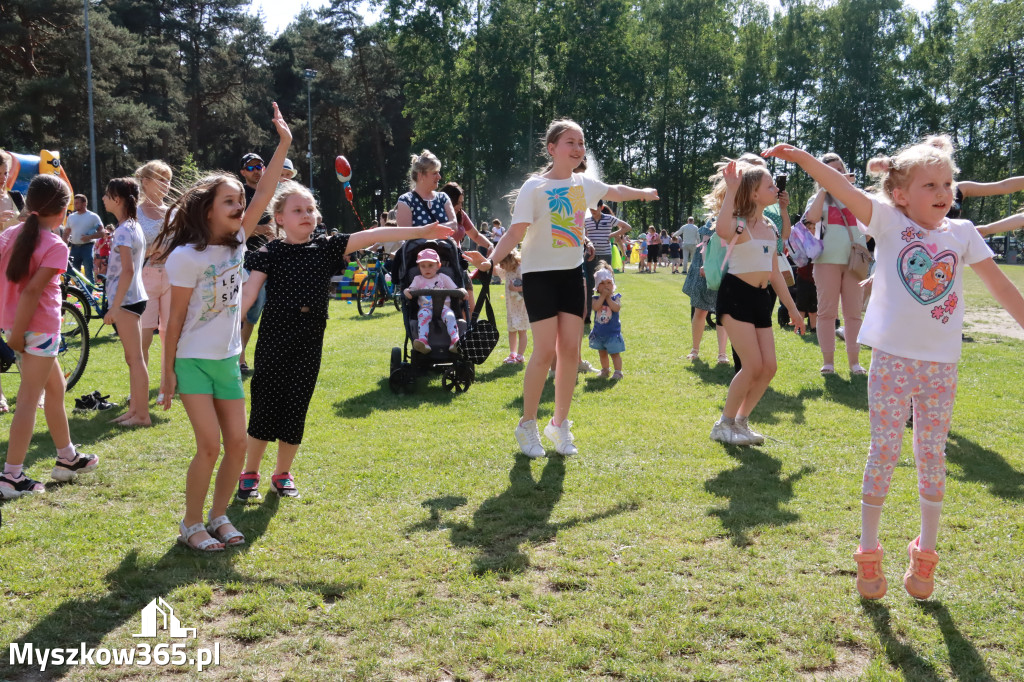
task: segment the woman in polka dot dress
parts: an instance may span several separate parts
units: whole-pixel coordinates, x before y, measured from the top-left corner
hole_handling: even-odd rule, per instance
[[[319,214],[314,198],[306,188],[292,181],[281,182],[270,211],[286,236],[246,255],[246,268],[252,271],[243,291],[242,310],[252,304],[262,285],[266,281],[266,302],[255,352],[255,371],[250,386],[251,402],[245,470],[241,473],[236,497],[241,500],[258,499],[259,467],[269,442],[278,441],[277,463],[271,479],[273,490],[284,497],[298,497],[298,491],[290,470],[303,436],[306,415],[319,373],[328,307],[328,284],[332,275],[347,262],[347,254],[367,248],[377,243],[420,238],[432,239],[449,237],[453,230],[435,223],[417,228],[389,227],[366,230],[352,235],[342,234],[312,238]]]

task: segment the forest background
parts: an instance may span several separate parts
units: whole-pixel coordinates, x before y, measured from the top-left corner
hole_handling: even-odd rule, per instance
[[[774,10],[760,0],[379,0],[370,3],[379,19],[365,25],[358,1],[336,0],[318,11],[304,10],[275,38],[247,11],[248,0],[90,0],[90,22],[96,122],[97,183],[129,173],[146,159],[163,158],[186,178],[200,168],[236,171],[242,153],[255,150],[268,159],[273,149],[270,101],[278,101],[295,135],[291,157],[308,185],[307,144],[313,133],[313,183],[328,225],[351,230],[356,224],[333,172],[333,158],[344,153],[353,164],[356,205],[364,218],[390,207],[408,186],[409,155],[426,147],[441,157],[444,177],[462,183],[473,219],[509,218],[506,194],[543,163],[539,139],[552,118],[568,116],[583,124],[589,146],[607,181],[658,187],[662,202],[624,206],[621,213],[631,224],[674,228],[691,215],[702,216],[701,198],[716,160],[788,140],[815,153],[838,151],[861,177],[867,159],[936,131],[952,134],[963,179],[989,181],[1024,173],[1024,0],[938,0],[930,12],[918,13],[898,0],[783,0]],[[23,154],[58,149],[76,191],[90,193],[83,1],[79,0],[0,0],[0,87],[9,94],[0,101],[0,146]],[[1019,209],[1012,198],[969,201],[965,215],[983,223]],[[789,180],[796,212],[812,191],[811,181],[798,171]],[[318,71],[308,93],[304,69]],[[307,123],[307,94],[312,105],[312,132]]]

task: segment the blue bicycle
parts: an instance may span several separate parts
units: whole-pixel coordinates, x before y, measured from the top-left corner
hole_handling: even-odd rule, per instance
[[[371,316],[377,307],[383,307],[390,298],[396,309],[401,312],[401,292],[395,289],[388,272],[388,262],[384,249],[380,247],[367,275],[360,284],[357,293],[357,306],[360,316]]]

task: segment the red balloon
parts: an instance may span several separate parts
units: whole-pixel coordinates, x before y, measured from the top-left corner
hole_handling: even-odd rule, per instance
[[[350,181],[352,174],[352,168],[345,156],[340,155],[336,157],[335,163],[335,167],[338,180],[343,183],[346,183]]]
[[[352,189],[350,185],[346,184],[345,187],[345,194],[348,200],[351,202],[353,201],[353,193]]]

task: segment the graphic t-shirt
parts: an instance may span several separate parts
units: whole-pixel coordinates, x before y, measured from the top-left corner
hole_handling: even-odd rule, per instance
[[[961,353],[961,336],[964,313],[963,290],[963,272],[965,267],[994,256],[970,221],[946,219],[940,227],[931,231],[920,227],[897,208],[873,199],[872,222],[861,230],[876,241],[873,291],[859,336],[862,343],[896,356],[934,362],[953,363],[958,361]]]
[[[6,273],[11,257],[15,240],[23,227],[22,223],[0,233],[0,328],[12,330],[20,297],[34,274],[41,268],[53,268],[63,273],[67,269],[69,249],[59,236],[48,230],[40,230],[39,238],[33,251],[27,277],[14,284],[7,280]],[[61,325],[61,295],[58,277],[53,277],[46,285],[39,299],[39,303],[30,320],[26,331],[53,334],[59,333]]]
[[[433,279],[428,279],[421,274],[415,276],[409,288],[413,290],[422,289],[457,289],[459,288],[445,273],[438,272]],[[420,308],[432,308],[433,304],[433,297],[429,296],[418,296],[418,303]],[[450,308],[451,301],[449,297],[446,297],[443,305]]]
[[[142,270],[146,248],[146,240],[141,227],[135,219],[128,219],[117,226],[113,235],[105,286],[108,301],[112,301],[116,293],[123,270],[120,247],[128,247],[134,268],[132,279],[121,302],[121,306],[131,305],[148,299],[142,280]]]
[[[520,190],[513,209],[512,224],[529,223],[522,247],[522,273],[573,269],[583,263],[583,243],[587,210],[606,195],[609,185],[584,175],[575,173],[566,179],[549,179],[539,176],[529,177]]]
[[[595,312],[594,323],[590,333],[590,337],[605,339],[616,336],[621,335],[621,326],[618,311],[613,311],[609,306],[605,305]],[[612,293],[611,300],[617,303],[621,303],[621,293]],[[600,295],[596,295],[592,297],[592,301],[596,301],[600,299]]]
[[[244,233],[240,229],[236,246],[211,245],[201,252],[192,245],[179,246],[173,250],[166,260],[166,270],[171,286],[192,288],[192,292],[177,349],[176,357],[220,360],[238,355],[241,351],[241,285],[243,280],[241,268],[245,254]]]

